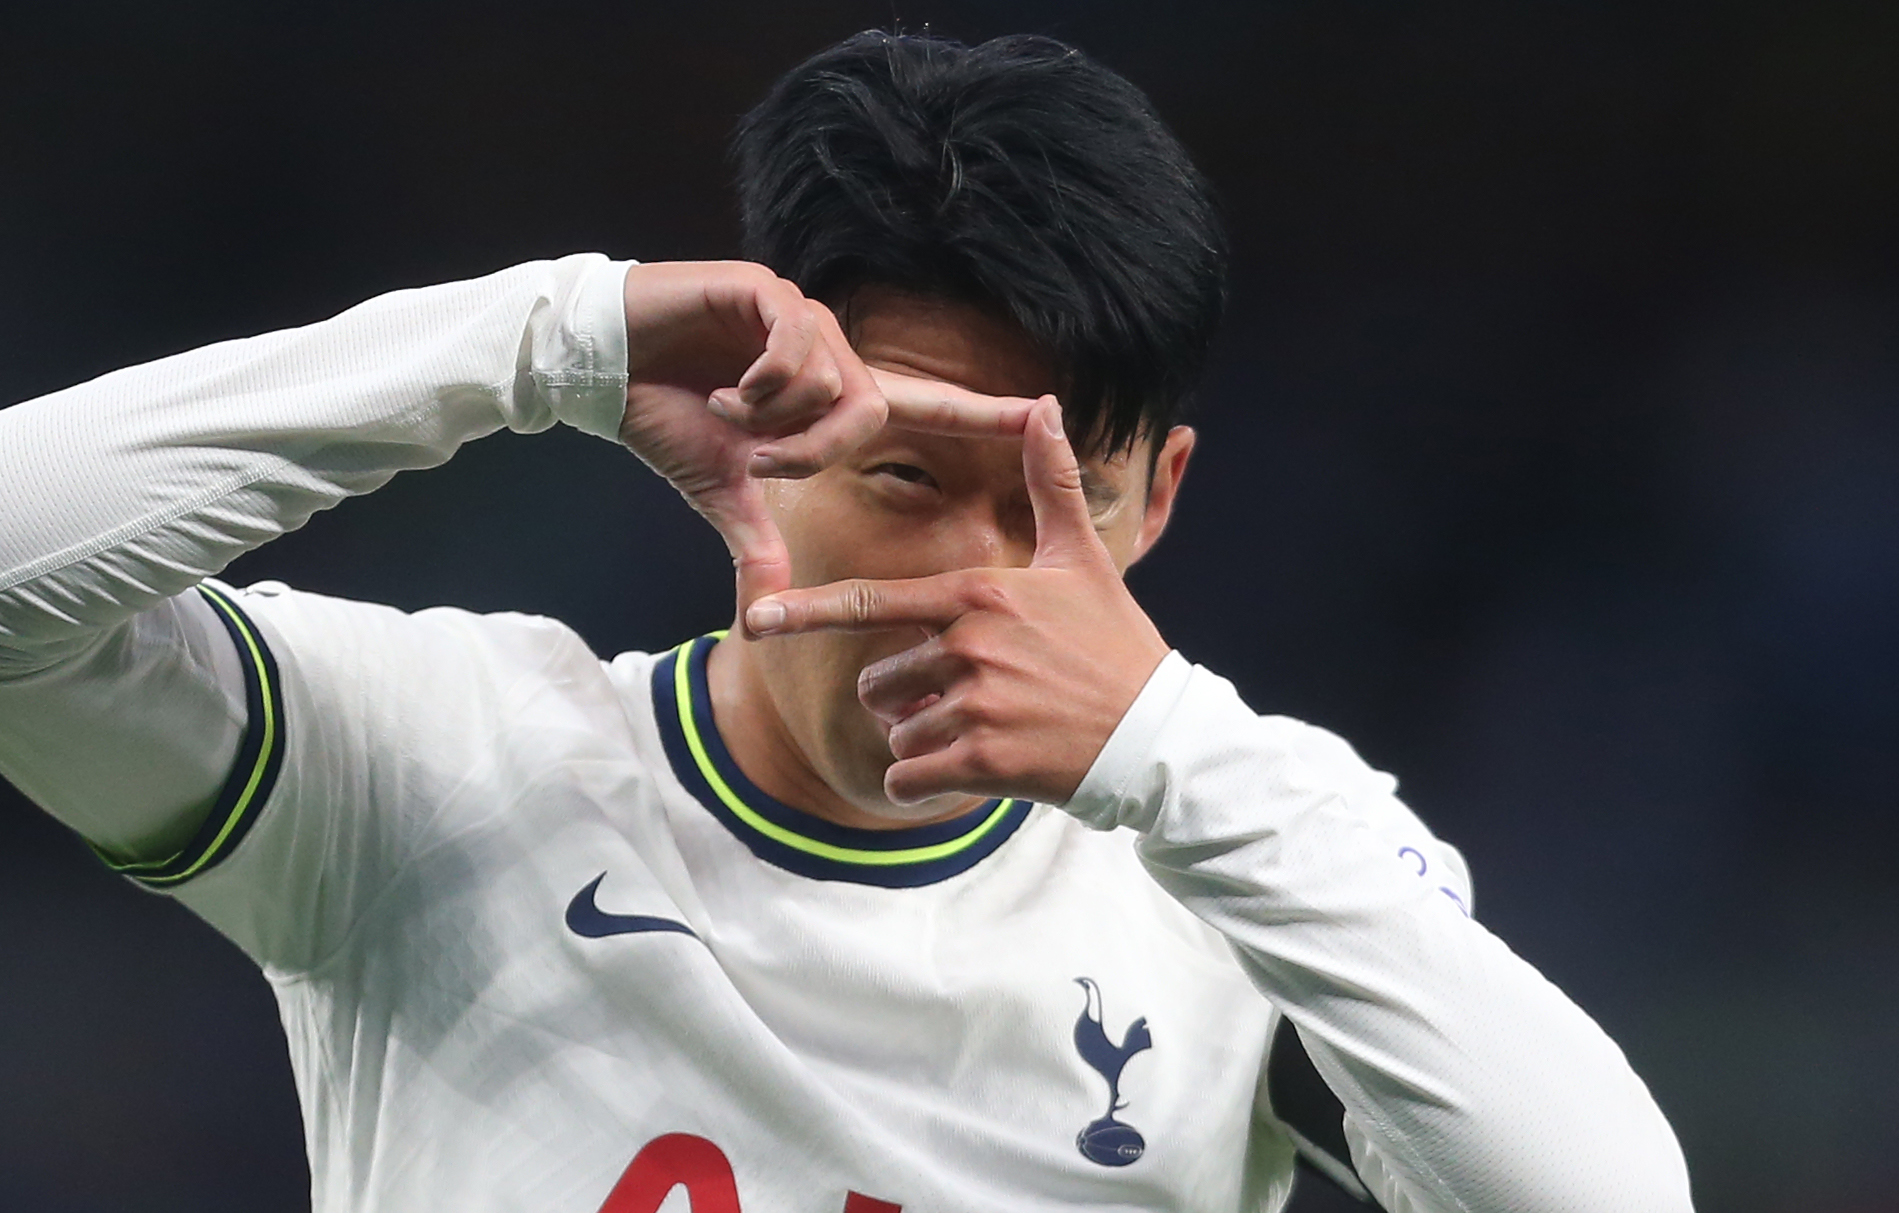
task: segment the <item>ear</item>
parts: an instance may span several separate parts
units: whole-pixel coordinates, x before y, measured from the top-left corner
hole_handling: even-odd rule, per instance
[[[1148,489],[1143,517],[1130,564],[1141,559],[1158,542],[1169,520],[1197,438],[1196,432],[1189,426],[1174,426],[1167,435],[1155,460],[1154,471]]]

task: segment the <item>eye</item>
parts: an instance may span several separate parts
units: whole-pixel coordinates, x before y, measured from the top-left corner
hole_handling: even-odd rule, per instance
[[[876,464],[868,470],[868,474],[875,476],[888,476],[907,484],[912,484],[924,487],[936,487],[936,483],[929,473],[915,465],[893,462]]]

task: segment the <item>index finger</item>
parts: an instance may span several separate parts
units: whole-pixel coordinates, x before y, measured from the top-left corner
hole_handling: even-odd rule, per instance
[[[971,437],[1021,437],[1037,401],[1026,398],[984,395],[951,383],[871,368],[870,373],[889,406],[888,425],[922,432]]]
[[[746,628],[755,635],[784,635],[821,630],[870,631],[906,626],[921,626],[942,630],[981,605],[966,575],[954,572],[920,578],[897,580],[846,579],[821,586],[780,591],[752,602],[745,612]]]

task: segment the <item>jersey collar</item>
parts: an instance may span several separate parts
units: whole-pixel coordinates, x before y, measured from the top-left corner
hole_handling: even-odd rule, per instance
[[[885,831],[839,826],[777,801],[759,790],[734,763],[713,720],[706,672],[708,655],[722,634],[712,634],[687,643],[658,658],[652,675],[655,715],[670,764],[683,785],[739,840],[762,860],[805,877],[903,889],[931,884],[965,872],[1000,847],[1025,819],[1031,803],[1013,799],[991,800],[956,819]]]

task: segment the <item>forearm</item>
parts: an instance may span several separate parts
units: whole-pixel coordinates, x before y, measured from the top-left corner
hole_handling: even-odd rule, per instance
[[[0,412],[0,771],[47,810],[100,846],[124,856],[164,857],[190,838],[228,773],[246,717],[241,670],[224,625],[200,596],[179,594],[236,558],[349,496],[374,490],[399,471],[441,464],[464,442],[504,427],[532,432],[561,419],[605,437],[615,436],[625,402],[624,266],[590,255],[520,266],[481,279],[386,295],[316,325],[216,345],[119,372]]]
[[[1161,667],[1067,808],[1095,825],[1128,825],[1143,834],[1142,855],[1157,881],[1227,936],[1261,991],[1283,1009],[1347,1111],[1347,1133],[1367,1185],[1393,1210],[1582,1213],[1689,1209],[1687,1175],[1671,1130],[1616,1046],[1582,1010],[1465,913],[1461,864],[1391,797],[1391,785],[1328,734],[1293,721],[1255,716],[1226,683],[1173,657]]]
[[[81,653],[103,630],[221,570],[238,555],[304,523],[314,512],[378,487],[399,471],[443,463],[464,442],[504,427],[533,432],[561,419],[603,436],[615,435],[624,405],[625,339],[620,266],[585,255],[519,266],[484,278],[382,296],[319,324],[211,346],[119,372],[0,411],[0,681],[23,677]]]

